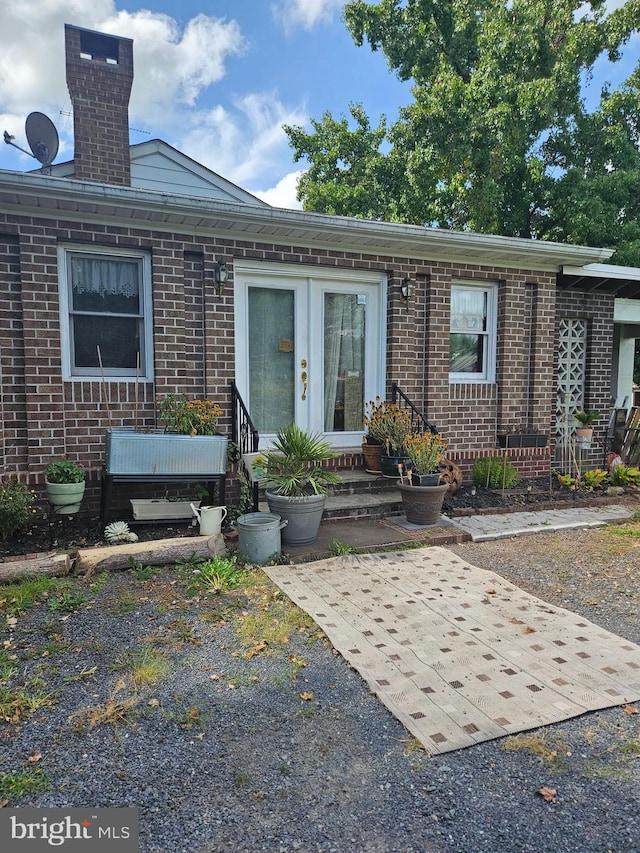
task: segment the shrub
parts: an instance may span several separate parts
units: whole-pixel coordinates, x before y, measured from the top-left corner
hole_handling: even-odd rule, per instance
[[[474,463],[473,474],[473,481],[474,485],[488,487],[493,489],[512,488],[518,485],[520,481],[514,466],[503,457],[486,457],[488,458],[479,459]]]
[[[4,540],[27,523],[35,512],[33,505],[36,496],[34,491],[29,489],[25,484],[13,479],[0,482],[0,539]]]

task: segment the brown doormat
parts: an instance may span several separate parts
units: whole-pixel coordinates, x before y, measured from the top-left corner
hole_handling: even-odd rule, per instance
[[[342,556],[306,564],[264,567],[269,577],[322,628],[336,649],[360,674],[380,700],[432,754],[443,753],[580,715],[586,712],[640,700],[640,647],[607,631],[577,615],[532,596],[495,574],[468,564],[443,547],[432,547],[399,553]]]

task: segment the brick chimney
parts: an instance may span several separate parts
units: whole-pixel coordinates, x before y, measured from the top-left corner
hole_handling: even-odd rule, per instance
[[[133,41],[65,24],[66,78],[73,108],[74,126],[74,177],[79,180],[118,185],[130,186],[130,164],[128,107],[133,79]]]

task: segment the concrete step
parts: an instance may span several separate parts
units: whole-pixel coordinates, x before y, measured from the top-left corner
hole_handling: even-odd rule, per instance
[[[330,488],[324,512],[323,519],[330,520],[378,519],[402,513],[402,500],[397,486],[398,480],[369,474],[363,471],[346,470],[339,472],[343,478],[342,484]],[[260,511],[268,511],[268,506],[261,493],[259,507]]]

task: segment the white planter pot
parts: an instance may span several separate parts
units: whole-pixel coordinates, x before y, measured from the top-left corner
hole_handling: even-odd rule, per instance
[[[200,507],[200,501],[171,501],[164,499],[131,499],[130,501],[134,520],[191,520],[195,523],[195,516],[191,506],[192,502],[195,507]]]

